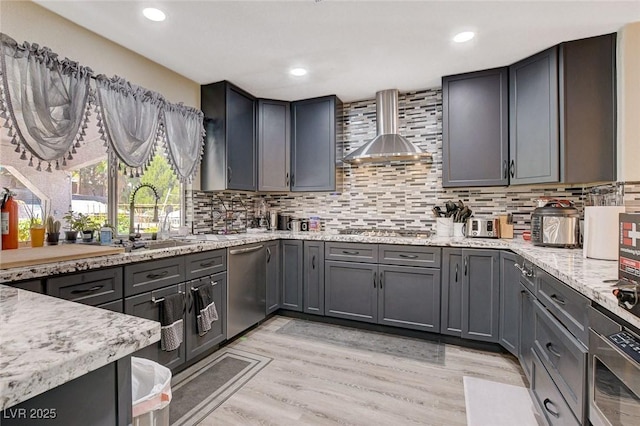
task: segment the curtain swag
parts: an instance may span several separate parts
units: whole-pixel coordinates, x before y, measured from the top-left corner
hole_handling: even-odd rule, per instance
[[[66,58],[62,60],[48,48],[28,43],[19,44],[9,36],[0,33],[1,60],[0,75],[2,82],[0,86],[0,117],[5,120],[4,124],[16,153],[20,153],[20,159],[29,160],[29,166],[34,166],[34,156],[38,163],[37,170],[41,170],[42,161],[48,163],[47,171],[51,171],[51,163],[55,162],[57,169],[75,154],[86,133],[87,123],[91,114],[90,105],[94,98],[89,82],[94,71]]]
[[[32,166],[34,157],[38,161],[37,170],[41,170],[41,162],[49,163],[47,171],[51,171],[51,163],[55,161],[57,169],[71,159],[84,139],[91,110],[95,106],[99,134],[108,152],[118,159],[120,169],[131,177],[142,174],[152,160],[159,141],[163,142],[170,165],[182,182],[190,181],[195,173],[202,156],[204,143],[203,113],[197,109],[167,102],[162,95],[135,85],[118,76],[110,78],[102,74],[94,77],[92,70],[68,59],[60,60],[50,49],[26,42],[20,45],[7,35],[0,33],[1,50],[0,87],[0,114],[16,152]],[[95,90],[91,88],[91,79],[95,79]]]

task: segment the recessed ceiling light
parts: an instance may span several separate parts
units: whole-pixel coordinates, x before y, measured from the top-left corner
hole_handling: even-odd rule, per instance
[[[145,8],[142,12],[144,16],[148,19],[152,21],[158,22],[163,21],[167,18],[164,12],[156,8]]]
[[[475,35],[474,32],[468,31],[464,31],[466,32],[461,32],[455,35],[453,39],[453,41],[459,43],[463,43],[469,41],[474,38]]]
[[[291,75],[296,76],[303,76],[307,74],[307,70],[303,68],[294,68],[289,71]]]

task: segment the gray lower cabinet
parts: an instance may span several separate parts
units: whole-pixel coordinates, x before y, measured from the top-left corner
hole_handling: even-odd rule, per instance
[[[96,305],[96,307],[108,310],[115,312],[124,313],[124,303],[122,299],[118,299],[118,300],[98,305]]]
[[[189,296],[188,306],[185,323],[186,362],[210,350],[226,339],[227,278],[227,272],[222,272],[217,274],[201,278],[186,284],[190,287],[187,289]],[[213,299],[218,315],[218,320],[213,322],[210,330],[201,336],[198,332],[197,325],[197,313],[195,306],[196,289],[206,286],[213,286]]]
[[[303,271],[304,275],[303,282],[303,311],[306,313],[321,315],[325,315],[325,307],[324,303],[325,293],[324,242],[314,241],[304,241],[303,248],[303,265],[304,263]]]
[[[365,322],[376,323],[378,319],[378,279],[377,275],[378,265],[373,264],[337,261],[325,261],[325,315],[335,317],[356,320]]]
[[[27,281],[16,282],[4,283],[7,285],[24,290],[30,291],[38,293],[43,294],[45,293],[44,286],[42,280],[29,280]]]
[[[443,187],[458,187],[504,185],[508,185],[508,67],[499,68],[443,77],[442,81],[443,97]]]
[[[156,260],[125,265],[124,270],[124,296],[127,297],[163,288],[167,286],[184,282],[186,278],[185,256],[179,256]]]
[[[281,305],[281,252],[280,241],[273,241],[265,243],[266,263],[266,315],[270,314],[280,309]]]
[[[96,306],[122,299],[123,295],[123,271],[121,267],[110,268],[84,272],[75,274],[48,278],[45,285],[47,295],[89,305]]]
[[[502,251],[500,254],[500,344],[512,354],[518,357],[519,339],[520,301],[520,284],[519,279],[521,274],[520,270],[515,267],[516,259],[516,255],[509,252]]]
[[[282,253],[282,266],[281,309],[303,312],[303,240],[283,240],[281,245]]]
[[[0,412],[1,425],[6,426],[35,426],[39,425],[62,426],[83,426],[88,425],[103,426],[126,425],[132,423],[131,370],[130,357],[127,356],[27,400],[17,405]]]
[[[533,350],[535,340],[535,329],[534,306],[535,297],[528,289],[525,284],[520,283],[520,298],[519,341],[518,358],[526,376],[531,382],[532,378]]]
[[[335,95],[291,102],[291,191],[336,191],[336,162],[338,158],[336,140],[342,124],[342,103]]]
[[[556,426],[576,426],[582,424],[577,421],[567,403],[555,385],[549,373],[545,368],[537,354],[532,353],[531,381],[531,388],[534,398],[535,403],[549,425]]]
[[[440,269],[402,266],[379,265],[378,270],[378,323],[388,325],[437,333],[440,329],[440,292],[441,284]]]
[[[125,313],[138,317],[152,320],[160,322],[161,316],[161,306],[159,300],[168,295],[180,292],[185,295],[185,283],[172,285],[159,289],[125,298]],[[177,350],[169,351],[162,351],[160,341],[136,352],[134,356],[150,359],[159,363],[171,369],[177,368],[186,361],[186,344],[184,341]]]
[[[289,191],[290,184],[290,102],[262,99],[258,99],[258,191]]]
[[[449,266],[447,273],[443,273],[442,292],[442,321],[440,329],[442,334],[448,334],[470,339],[491,342],[499,342],[499,324],[500,308],[499,295],[500,277],[499,264],[500,252],[495,250],[465,249],[443,249],[443,267]],[[461,331],[457,331],[459,323]]]

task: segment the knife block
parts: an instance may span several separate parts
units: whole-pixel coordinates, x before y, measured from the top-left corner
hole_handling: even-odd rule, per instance
[[[508,224],[507,221],[507,216],[499,216],[500,236],[500,238],[505,239],[513,239],[514,237],[514,225],[512,224]]]

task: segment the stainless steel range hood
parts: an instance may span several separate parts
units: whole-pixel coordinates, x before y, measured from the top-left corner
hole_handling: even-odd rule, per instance
[[[430,155],[397,133],[398,112],[398,90],[393,89],[376,92],[376,118],[377,136],[373,139],[343,158],[344,162],[357,164],[364,162],[382,162],[403,160],[415,161],[419,159]]]

